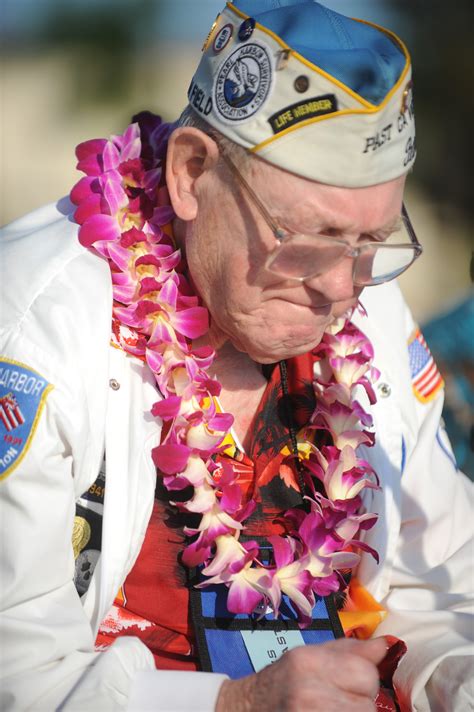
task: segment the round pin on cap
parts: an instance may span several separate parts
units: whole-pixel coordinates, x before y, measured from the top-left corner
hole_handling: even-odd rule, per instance
[[[255,18],[250,17],[245,19],[240,26],[238,33],[238,37],[240,41],[245,41],[249,39],[253,34],[256,23]]]
[[[233,30],[233,24],[228,23],[222,27],[216,35],[213,44],[213,48],[216,53],[220,52],[226,47],[232,36]]]

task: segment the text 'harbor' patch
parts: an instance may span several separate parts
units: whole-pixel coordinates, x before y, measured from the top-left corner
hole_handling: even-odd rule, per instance
[[[48,394],[53,388],[39,373],[24,364],[2,357],[0,361],[0,479],[4,479],[14,470],[26,453],[31,443],[45,402]]]

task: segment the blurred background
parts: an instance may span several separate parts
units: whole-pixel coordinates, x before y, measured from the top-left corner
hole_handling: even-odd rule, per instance
[[[204,40],[225,0],[22,0],[2,0],[0,100],[0,224],[4,224],[42,204],[66,194],[76,180],[74,146],[84,140],[123,131],[133,113],[146,108],[174,120],[186,103],[186,92]],[[418,155],[414,174],[410,177],[406,203],[425,254],[401,280],[401,286],[447,381],[447,405],[445,419],[460,465],[474,478],[473,430],[474,386],[474,307],[471,288],[474,202],[470,172],[473,163],[472,118],[474,111],[474,46],[472,42],[473,0],[457,0],[448,6],[440,0],[325,0],[331,9],[390,27],[406,40],[413,56]]]

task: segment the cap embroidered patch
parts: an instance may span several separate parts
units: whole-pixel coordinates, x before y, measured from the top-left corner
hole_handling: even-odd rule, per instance
[[[258,111],[265,101],[269,93],[272,79],[272,65],[269,50],[261,44],[249,43],[238,48],[224,61],[217,73],[214,88],[214,96],[215,106],[222,120],[233,122],[246,120]]]
[[[275,134],[298,123],[312,118],[337,111],[337,98],[332,94],[326,94],[299,102],[287,107],[271,116],[268,120]]]
[[[273,165],[315,181],[343,187],[363,187],[385,182],[406,174],[412,167],[416,153],[410,56],[403,42],[387,29],[342,15],[312,0],[258,0],[235,0],[226,4],[213,26],[188,92],[189,106],[209,124],[231,140]]]
[[[35,371],[24,364],[5,358],[0,358],[0,479],[6,478],[18,465],[26,453],[30,445],[40,417],[47,396],[53,387]]]
[[[416,397],[421,403],[426,403],[432,400],[444,385],[444,382],[431,353],[420,330],[417,328],[409,340],[408,347],[413,390]]]

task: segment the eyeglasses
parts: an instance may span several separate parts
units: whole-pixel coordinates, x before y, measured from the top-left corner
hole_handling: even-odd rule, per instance
[[[226,152],[220,146],[222,159],[272,231],[277,241],[277,245],[267,259],[265,265],[268,270],[280,276],[299,281],[303,281],[322,274],[332,268],[347,257],[353,258],[353,281],[356,286],[372,286],[392,280],[408,269],[421,254],[423,249],[417,238],[404,204],[399,223],[384,242],[372,241],[365,242],[356,248],[344,240],[324,235],[308,235],[291,232],[282,228],[270,214]]]

